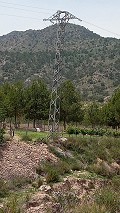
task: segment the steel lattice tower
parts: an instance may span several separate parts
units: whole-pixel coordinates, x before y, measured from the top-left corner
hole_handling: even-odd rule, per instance
[[[48,125],[49,123],[49,130],[51,133],[55,133],[59,131],[59,127],[60,109],[60,98],[58,94],[58,89],[61,76],[60,74],[62,69],[62,60],[61,53],[63,49],[63,45],[65,29],[67,23],[72,19],[77,19],[80,21],[81,21],[80,19],[70,13],[66,11],[62,11],[58,10],[56,13],[49,18],[48,19],[44,19],[44,21],[49,21],[53,23],[51,24],[57,24],[57,38],[56,47],[55,62],[54,71],[52,88],[50,105],[49,118]]]

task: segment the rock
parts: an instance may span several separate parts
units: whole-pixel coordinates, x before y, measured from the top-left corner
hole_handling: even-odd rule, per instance
[[[67,140],[67,138],[63,137],[62,137],[58,140],[62,142],[68,141]]]
[[[51,191],[51,187],[48,185],[42,185],[39,187],[39,191],[50,192]]]
[[[4,206],[3,204],[0,204],[0,210],[2,210]]]
[[[97,165],[100,165],[102,162],[103,161],[99,158],[97,158]]]
[[[106,173],[110,174],[114,173],[113,168],[112,170],[111,165],[110,167],[106,161],[102,161],[101,165],[106,172]]]
[[[4,141],[7,142],[5,141],[10,141],[11,139],[10,135],[6,133],[5,135],[4,133]]]
[[[115,162],[111,164],[111,166],[115,172],[116,171],[118,173],[120,173],[120,165]]]

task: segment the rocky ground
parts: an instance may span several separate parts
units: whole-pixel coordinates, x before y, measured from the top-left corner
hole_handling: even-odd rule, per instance
[[[40,187],[38,192],[34,195],[32,197],[26,206],[26,213],[44,213],[48,212],[55,213],[64,213],[62,212],[70,213],[74,213],[74,209],[72,207],[75,205],[82,204],[83,200],[86,199],[86,202],[92,203],[94,195],[97,189],[104,186],[108,183],[107,182],[102,180],[86,180],[80,179],[76,177],[72,176],[72,177],[67,176],[69,177],[64,178],[63,182],[54,184],[53,186],[43,185]]]
[[[0,149],[0,178],[7,179],[5,180],[11,179],[17,176],[19,177],[34,178],[32,179],[36,178],[36,168],[39,162],[46,160],[56,161],[56,157],[51,153],[49,151],[46,144],[40,143],[42,144],[31,145],[22,141],[19,141],[19,139],[15,137],[13,140],[8,142],[5,146]]]

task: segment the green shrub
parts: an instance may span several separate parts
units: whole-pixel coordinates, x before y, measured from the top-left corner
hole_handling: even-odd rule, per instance
[[[64,160],[59,162],[58,162],[56,166],[57,168],[56,167],[57,171],[58,169],[59,175],[63,175],[67,173],[70,173],[71,167],[69,163],[68,163]]]
[[[113,137],[120,137],[120,132],[115,131],[112,133]]]
[[[68,127],[67,132],[69,135],[74,134],[75,134],[75,130],[74,127]]]
[[[46,177],[45,175],[46,179],[46,182],[49,183],[59,182],[60,179],[58,171],[54,168],[49,167],[48,169],[47,167]]]

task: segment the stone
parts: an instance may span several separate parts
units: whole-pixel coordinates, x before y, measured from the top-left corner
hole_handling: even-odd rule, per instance
[[[3,204],[0,204],[0,209],[2,210],[4,206]]]
[[[51,192],[49,191],[51,191],[51,187],[48,185],[42,185],[39,187],[39,191]]]

